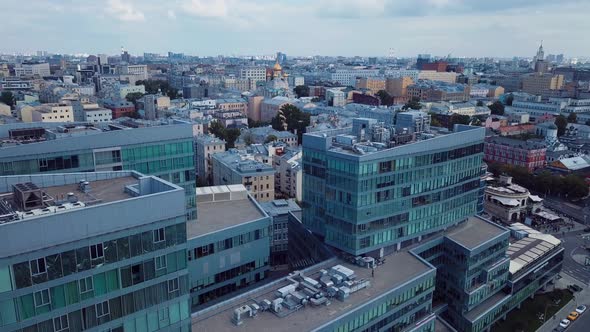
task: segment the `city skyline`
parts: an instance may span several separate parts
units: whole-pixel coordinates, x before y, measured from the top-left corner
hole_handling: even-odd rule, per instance
[[[530,56],[542,40],[548,54],[564,53],[569,58],[590,55],[590,46],[582,41],[590,26],[584,15],[590,8],[589,1],[569,0],[558,3],[546,1],[500,1],[472,4],[462,0],[424,0],[408,3],[390,0],[324,0],[320,1],[216,0],[179,0],[163,4],[152,1],[110,0],[98,3],[87,1],[31,1],[31,6],[24,12],[19,1],[9,0],[4,5],[0,18],[4,23],[3,43],[0,52],[11,53],[23,53],[44,50],[54,53],[101,53],[116,54],[122,44],[132,55],[147,52],[163,53],[171,51],[204,56],[223,54],[271,54],[278,49],[290,55],[388,56],[390,48],[394,50],[394,56],[405,57],[423,53],[469,57],[497,57]]]

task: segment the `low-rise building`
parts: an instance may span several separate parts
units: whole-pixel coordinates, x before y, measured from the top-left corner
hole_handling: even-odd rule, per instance
[[[274,170],[271,166],[259,161],[253,160],[253,156],[247,154],[235,149],[229,149],[231,150],[221,153],[212,154],[213,185],[225,185],[240,184],[244,185],[256,200],[262,201],[270,201],[275,199]]]
[[[73,108],[70,104],[60,103],[54,103],[52,104],[43,104],[32,109],[29,114],[25,114],[21,113],[22,118],[23,122],[74,122],[74,117]]]
[[[439,72],[435,70],[422,70],[419,72],[418,79],[421,80],[425,80],[438,81],[448,83],[455,83],[457,78],[458,74],[454,72]]]
[[[486,139],[484,146],[484,160],[488,162],[494,162],[524,167],[531,171],[545,166],[546,158],[546,145],[543,143],[530,140],[526,141],[504,137],[491,137]]]
[[[511,177],[501,176],[498,180],[492,179],[488,179],[488,184],[485,189],[484,200],[484,209],[486,213],[490,215],[492,220],[501,222],[506,224],[510,224],[516,222],[524,222],[525,218],[542,205],[543,199],[538,196],[531,194],[528,189],[513,183]]]
[[[196,189],[198,220],[187,223],[188,253],[188,268],[190,280],[191,309],[195,311],[207,305],[214,300],[220,300],[243,288],[248,287],[267,278],[270,270],[270,239],[271,219],[247,191],[243,185],[230,185],[228,186],[204,187]]]
[[[102,106],[112,111],[112,118],[114,119],[122,117],[130,117],[134,116],[136,112],[134,104],[130,102],[125,99],[102,99]]]
[[[378,92],[378,91],[385,90],[386,86],[386,82],[384,78],[376,77],[361,77],[356,79],[355,89],[365,89],[370,91],[374,94]]]
[[[341,107],[346,105],[346,93],[343,91],[339,89],[326,89],[326,93],[325,97],[327,102],[329,106]]]
[[[289,97],[278,96],[270,99],[266,98],[262,101],[260,108],[260,121],[266,122],[270,122],[278,113],[283,106],[291,104],[292,105],[295,101]]]
[[[260,203],[260,205],[265,212],[272,218],[272,224],[270,233],[271,247],[270,262],[271,268],[275,270],[287,268],[294,262],[290,262],[289,255],[289,231],[293,232],[293,229],[290,230],[289,225],[289,214],[292,213],[299,215],[301,214],[301,209],[293,199],[279,199]]]
[[[94,107],[90,108],[84,108],[83,111],[84,118],[84,122],[92,123],[96,123],[109,122],[112,120],[112,112],[110,109],[99,107]]]
[[[195,165],[198,184],[208,184],[212,183],[212,166],[211,155],[216,153],[225,152],[225,141],[211,135],[201,135],[196,137],[195,142]]]
[[[296,149],[290,148],[292,149],[287,149],[281,154],[273,155],[273,166],[275,170],[275,194],[278,195],[289,198],[294,198],[298,201],[302,201],[302,179],[303,175],[302,164],[302,152],[300,148]]]
[[[562,88],[564,83],[564,75],[555,75],[547,73],[535,73],[529,75],[522,78],[522,90],[525,92],[537,95],[541,95],[547,90],[558,90]]]
[[[427,102],[454,101],[468,101],[470,98],[470,87],[466,85],[455,83],[449,83],[423,80],[407,87],[407,93],[409,98],[417,98],[422,101]]]

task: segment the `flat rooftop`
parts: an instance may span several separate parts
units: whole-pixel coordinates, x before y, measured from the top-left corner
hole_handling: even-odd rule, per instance
[[[267,285],[221,304],[217,307],[193,314],[192,329],[198,331],[289,331],[308,331],[313,330],[366,303],[374,300],[379,296],[408,282],[434,269],[408,252],[399,252],[385,257],[387,261],[375,269],[375,278],[371,274],[371,269],[351,264],[339,259],[331,259],[315,266],[309,271],[304,274],[318,281],[321,269],[328,269],[336,265],[341,265],[354,271],[357,280],[370,280],[370,286],[353,293],[343,301],[333,298],[329,299],[332,304],[315,306],[308,305],[282,318],[271,312],[260,312],[253,318],[243,318],[243,325],[236,326],[232,323],[233,311],[243,305],[249,304],[267,299],[271,301],[276,298],[274,294],[278,289],[292,283],[283,278],[276,284]]]
[[[474,249],[480,245],[495,237],[508,232],[508,231],[500,226],[484,220],[478,217],[469,217],[467,221],[460,224],[456,227],[446,233],[446,237],[464,246],[469,249]]]
[[[260,219],[267,216],[259,207],[255,201],[249,195],[246,189],[243,185],[231,185],[227,186],[221,186],[197,188],[196,193],[198,217],[196,222],[187,222],[187,235],[189,239],[235,226]]]
[[[57,200],[57,199],[61,200],[67,198],[68,193],[74,193],[80,202],[89,203],[95,199],[103,203],[118,201],[133,197],[129,193],[125,192],[125,186],[136,184],[140,181],[132,176],[126,176],[124,177],[93,181],[89,181],[90,191],[87,193],[80,191],[78,184],[71,184],[41,188],[45,193]]]

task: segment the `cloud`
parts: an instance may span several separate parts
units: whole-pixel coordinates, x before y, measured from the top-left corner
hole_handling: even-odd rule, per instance
[[[176,19],[176,15],[174,10],[170,9],[167,12],[167,14],[168,18],[174,20]]]
[[[182,9],[187,13],[191,15],[199,17],[220,18],[226,18],[228,15],[228,6],[226,0],[191,0],[182,4]]]
[[[121,21],[128,22],[138,22],[145,21],[145,17],[144,13],[134,8],[133,4],[123,2],[123,0],[109,0],[106,11]]]

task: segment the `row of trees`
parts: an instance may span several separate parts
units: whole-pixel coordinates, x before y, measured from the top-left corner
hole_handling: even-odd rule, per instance
[[[513,177],[513,179],[516,183],[536,192],[551,196],[556,196],[571,199],[578,199],[587,196],[589,192],[589,188],[584,178],[575,174],[569,174],[564,176],[554,174],[549,171],[545,170],[537,174],[529,172],[527,168],[523,167],[496,163],[489,163],[489,171],[498,176],[502,174],[506,174]]]
[[[212,121],[209,126],[209,132],[217,137],[226,141],[226,149],[235,148],[235,142],[239,137],[241,133],[240,129],[236,128],[226,128],[218,121]]]

